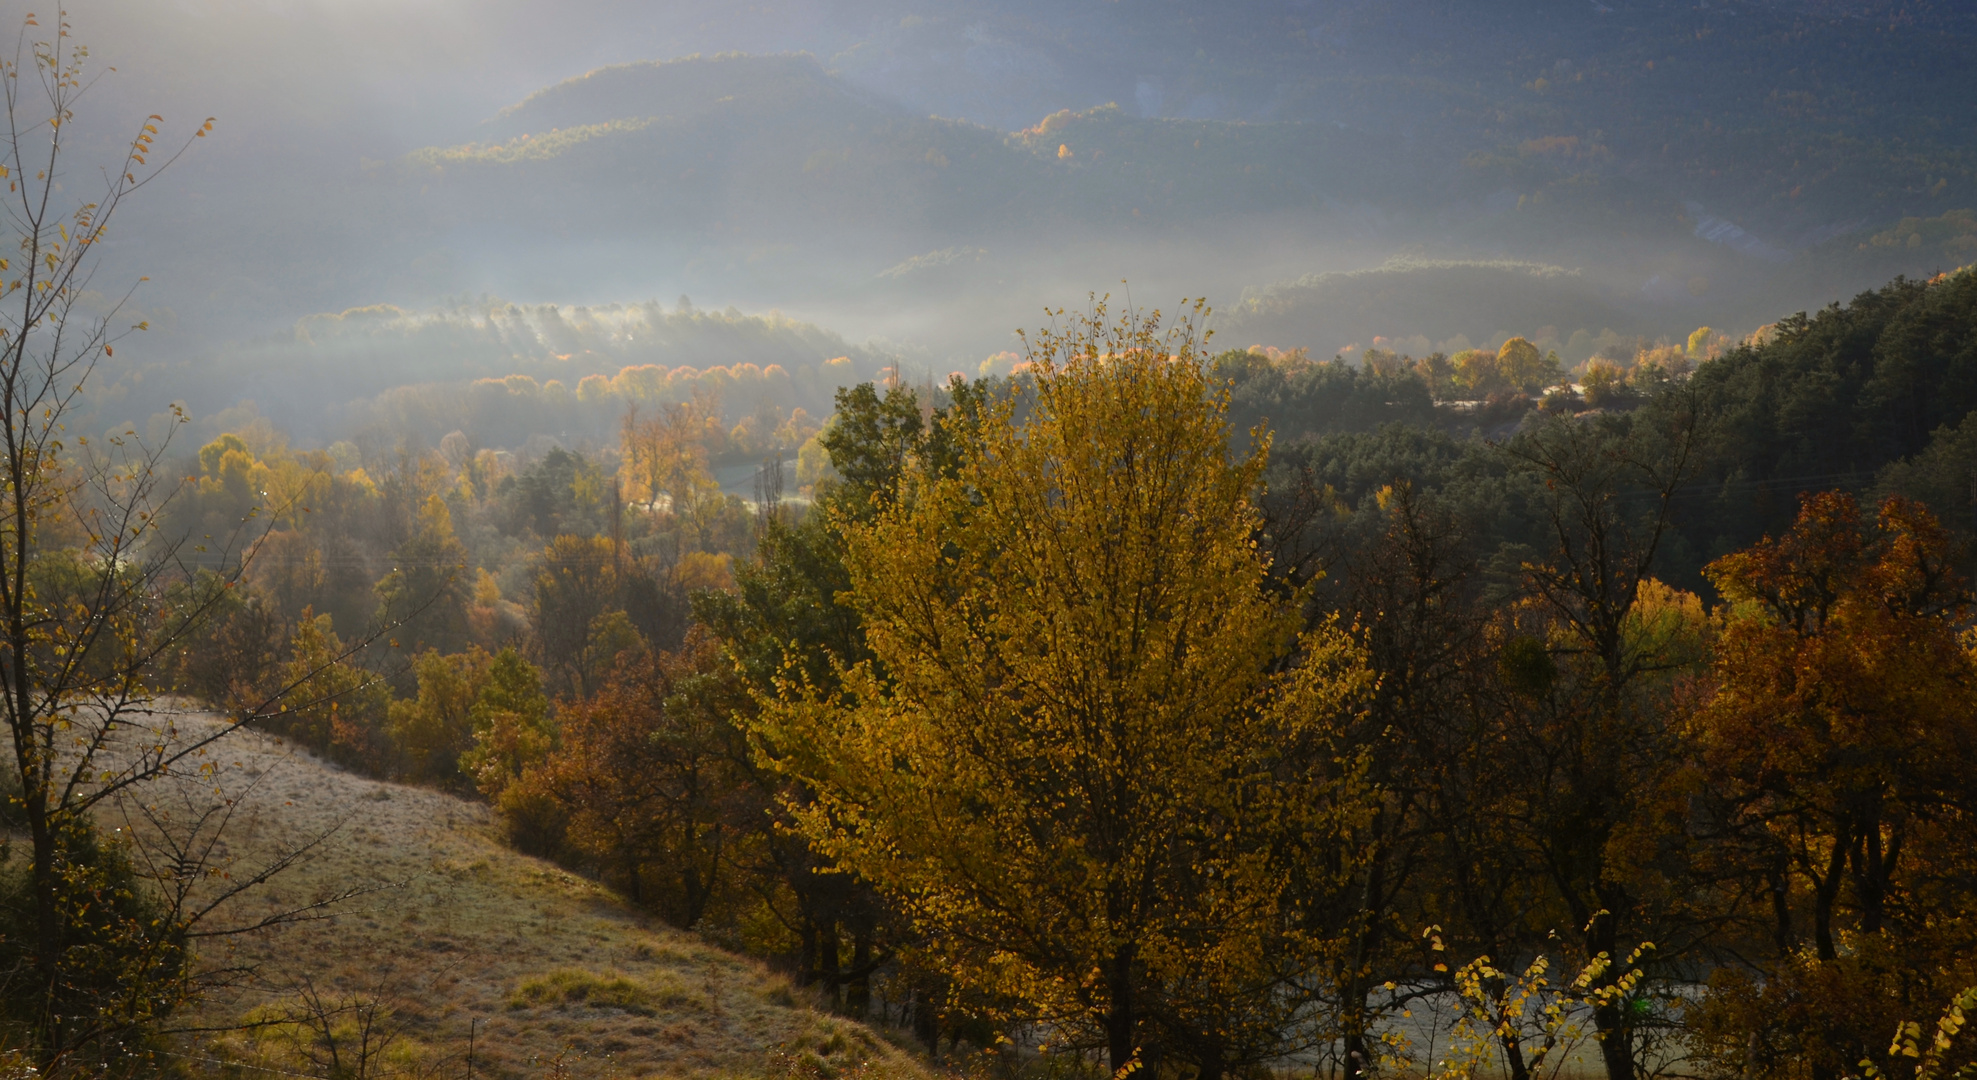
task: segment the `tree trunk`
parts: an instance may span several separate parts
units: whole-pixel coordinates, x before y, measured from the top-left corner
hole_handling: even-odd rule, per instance
[[[1601,1055],[1608,1080],[1634,1080],[1635,1071],[1632,1050],[1631,1001],[1623,1000],[1594,1009],[1594,1015]],[[1619,919],[1615,913],[1626,908],[1625,895],[1607,895],[1604,890],[1599,897],[1605,910],[1592,919],[1589,952],[1607,954],[1612,964],[1601,982],[1609,987],[1622,973],[1618,968],[1623,959],[1618,951]]]
[[[1788,955],[1794,946],[1792,923],[1789,899],[1787,869],[1782,859],[1767,874],[1767,878],[1774,920],[1774,945],[1780,957]]]
[[[1368,1009],[1366,1001],[1368,995],[1367,976],[1371,970],[1377,945],[1378,914],[1374,909],[1383,895],[1385,876],[1384,849],[1370,867],[1362,896],[1360,916],[1361,922],[1343,995],[1346,1014],[1343,1018],[1344,1034],[1342,1042],[1344,1080],[1359,1080],[1372,1071],[1373,1064],[1367,1052]],[[1384,812],[1378,812],[1371,827],[1377,836],[1384,821]]]
[[[932,987],[922,986],[915,989],[913,997],[913,1028],[916,1034],[926,1046],[930,1060],[938,1062],[940,1031],[937,1012],[934,1002],[936,995]]]
[[[57,839],[43,803],[29,799],[27,807],[33,851],[32,882],[35,922],[39,938],[34,953],[36,983],[33,993],[51,1005],[61,981],[60,960],[64,945],[60,907],[60,889],[56,865]],[[47,1018],[49,1044],[43,1049],[50,1055],[59,1054],[64,1042],[61,1020],[51,1010]],[[55,1057],[44,1058],[44,1063],[53,1065]]]
[[[1626,1003],[1605,1006],[1595,1010],[1595,1023],[1600,1035],[1599,1045],[1608,1080],[1634,1080],[1635,1071],[1632,1055],[1632,1030],[1626,1015]]]
[[[1512,1024],[1499,1033],[1498,1040],[1504,1051],[1504,1058],[1508,1072],[1508,1080],[1529,1080],[1529,1065],[1523,1052],[1521,1035]],[[1509,982],[1502,974],[1488,980],[1485,985],[1492,998],[1503,999]],[[1486,955],[1497,955],[1493,941]]]
[[[1341,1042],[1342,1054],[1342,1074],[1345,1080],[1357,1080],[1368,1072],[1364,1035],[1358,1029],[1348,1029],[1343,1035]]]
[[[626,881],[626,887],[628,898],[634,906],[643,907],[644,903],[640,862],[634,855],[626,859],[623,871]]]
[[[1817,957],[1823,961],[1837,961],[1837,956],[1832,927],[1833,914],[1847,858],[1852,845],[1850,822],[1840,824],[1833,841],[1833,850],[1823,877],[1815,881],[1814,932]]]
[[[1510,1080],[1530,1080],[1529,1066],[1522,1049],[1520,1036],[1512,1031],[1501,1034],[1499,1041],[1503,1047]]]
[[[814,923],[805,920],[801,928],[798,960],[797,964],[799,985],[808,987],[817,980],[818,932]]]
[[[868,926],[862,924],[853,929],[852,977],[849,981],[846,998],[846,1011],[849,1015],[862,1019],[868,1015],[870,1003],[871,932]]]
[[[1814,935],[1817,958],[1823,962],[1833,962],[1837,960],[1832,924],[1834,910],[1853,843],[1851,822],[1843,820],[1835,830],[1832,853],[1823,877],[1814,876]],[[1814,1056],[1810,1070],[1812,1080],[1837,1080],[1839,1074],[1829,1061]]]
[[[1109,1066],[1115,1078],[1137,1058],[1136,1026],[1134,1013],[1133,972],[1134,948],[1130,945],[1122,945],[1115,951],[1107,976],[1109,1004],[1106,1022]]]
[[[826,923],[820,935],[817,960],[819,975],[827,991],[831,1009],[836,1010],[841,1006],[840,993],[842,982],[840,956],[840,940],[838,924],[834,918]]]
[[[1878,814],[1871,814],[1863,824],[1855,851],[1854,877],[1856,897],[1860,907],[1860,929],[1865,933],[1874,934],[1882,930],[1889,875],[1884,851]]]
[[[697,926],[710,902],[720,874],[723,831],[718,828],[709,828],[710,842],[703,845],[708,850],[704,864],[698,864],[692,874],[693,887],[689,894],[689,904],[687,915],[689,928]]]
[[[1223,1047],[1218,1039],[1207,1039],[1202,1042],[1198,1065],[1196,1080],[1222,1080],[1225,1071]]]

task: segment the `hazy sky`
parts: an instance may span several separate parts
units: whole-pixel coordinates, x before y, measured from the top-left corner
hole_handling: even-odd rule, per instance
[[[335,139],[339,149],[360,147],[384,154],[457,138],[462,128],[546,85],[610,63],[719,51],[832,50],[861,39],[884,4],[863,3],[855,16],[830,3],[592,0],[129,0],[82,2],[70,13],[76,36],[121,71],[103,97],[126,108],[147,102],[174,118],[218,115],[230,131],[278,139],[284,126]]]
[[[469,141],[480,122],[539,88],[610,63],[730,50],[758,52],[817,46],[827,49],[851,37],[823,4],[636,3],[620,0],[131,0],[83,1],[68,12],[74,39],[91,47],[93,66],[110,66],[81,110],[81,130],[98,141],[79,147],[72,162],[101,160],[151,112],[165,116],[165,142],[184,137],[207,115],[218,118],[212,137],[200,141],[163,182],[129,207],[117,236],[143,248],[138,259],[155,279],[149,294],[195,318],[203,282],[190,282],[168,262],[231,229],[275,229],[266,244],[285,245],[306,259],[312,226],[297,224],[292,235],[278,232],[299,217],[283,208],[354,178],[364,161],[390,161],[419,146]],[[312,311],[255,301],[281,321]],[[209,308],[238,307],[240,289],[228,287]],[[9,5],[15,25],[30,7]]]

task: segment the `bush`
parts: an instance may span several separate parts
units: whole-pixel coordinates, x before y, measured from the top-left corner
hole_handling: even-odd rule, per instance
[[[58,919],[52,972],[42,966],[46,930],[36,924],[31,865],[0,848],[0,987],[0,1040],[12,1046],[66,1051],[87,1061],[110,1062],[146,1040],[157,1024],[188,998],[187,949],[184,932],[171,911],[147,892],[120,843],[105,840],[86,824],[72,823],[57,844],[55,868]]]
[[[510,1009],[585,1007],[599,1009],[613,1009],[641,1016],[650,1016],[662,1010],[699,1009],[707,1005],[702,997],[666,976],[642,981],[618,974],[601,975],[577,969],[561,969],[549,973],[523,979],[507,997]]]

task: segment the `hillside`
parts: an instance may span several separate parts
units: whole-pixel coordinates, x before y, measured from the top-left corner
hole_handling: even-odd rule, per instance
[[[1602,335],[1635,333],[1651,323],[1619,306],[1584,274],[1553,266],[1516,262],[1413,262],[1398,260],[1368,270],[1314,275],[1251,292],[1219,318],[1217,331],[1233,344],[1283,344],[1305,347],[1322,357],[1349,346],[1386,348],[1424,355],[1433,349],[1451,353],[1474,344],[1492,344],[1515,334],[1543,340],[1575,361],[1586,359]]]
[[[1139,117],[1310,122],[1351,131],[1362,155],[1389,158],[1410,146],[1454,163],[1552,136],[1602,144],[1614,173],[1752,216],[1783,238],[1846,215],[1914,213],[1941,180],[1953,188],[1971,176],[1971,68],[1964,61],[1977,26],[1967,5],[1856,0],[1756,0],[1748,3],[1670,4],[1639,0],[1553,0],[1511,6],[1463,0],[1253,5],[1240,11],[1183,0],[1068,7],[1028,1],[915,3],[912,18],[882,20],[892,4],[847,4],[873,12],[862,42],[828,59],[847,79],[930,111],[1016,128],[1053,109],[1116,101]],[[1523,184],[1557,178],[1526,173]]]
[[[398,165],[404,181],[420,185],[416,204],[438,222],[503,221],[523,214],[539,227],[722,241],[797,241],[870,232],[932,244],[1045,239],[1038,231],[1072,224],[1154,234],[1239,213],[1319,213],[1327,200],[1424,196],[1439,187],[1375,169],[1344,132],[1327,125],[1139,117],[1114,105],[1052,114],[1011,135],[963,121],[915,115],[857,88],[807,55],[725,56],[610,66],[541,90],[483,125],[470,143],[416,150]],[[591,192],[584,200],[566,198],[578,184]]]
[[[228,840],[235,867],[251,865],[277,848],[329,832],[319,849],[254,901],[273,909],[351,887],[371,889],[322,922],[241,938],[231,952],[202,952],[201,961],[251,966],[257,991],[213,997],[198,1019],[220,1026],[295,1010],[310,990],[326,1002],[358,1006],[337,1021],[348,1030],[372,1003],[389,1066],[398,1073],[462,1072],[472,1028],[476,1076],[539,1076],[560,1059],[574,1076],[761,1076],[789,1071],[807,1054],[835,1065],[866,1061],[875,1076],[923,1076],[912,1059],[860,1024],[818,1012],[788,982],[759,965],[657,924],[596,884],[514,851],[501,841],[486,805],[423,789],[363,779],[264,735],[240,733],[225,744],[218,784],[240,801]],[[307,1073],[291,1025],[221,1035],[189,1055]]]
[[[1145,205],[1146,196],[1201,190],[1215,201],[1195,212],[1313,207],[1314,196],[1370,199],[1388,210],[1433,213],[1500,189],[1596,204],[1604,215],[1646,222],[1683,199],[1706,202],[1762,231],[1775,249],[1810,248],[1835,223],[1866,214],[1866,225],[1949,208],[1973,177],[1964,66],[1955,62],[1977,25],[1952,10],[1903,11],[1876,4],[1761,4],[1717,9],[1649,4],[1543,4],[1517,8],[1424,2],[1316,7],[1235,16],[1178,2],[1090,12],[1039,11],[1024,3],[927,7],[835,55],[721,56],[611,66],[539,91],[483,124],[469,147],[416,151],[410,160],[430,164],[476,155],[515,163],[602,140],[640,149],[585,154],[586,164],[699,164],[699,175],[759,183],[742,167],[790,156],[814,180],[820,152],[851,155],[836,171],[881,184],[866,191],[897,223],[958,198],[982,225],[983,195],[1013,196],[1000,209],[1087,208],[1097,193]],[[1107,121],[1025,139],[1043,115],[1102,117]],[[936,154],[968,165],[959,181],[927,172]],[[656,170],[643,181],[674,190],[677,171]],[[929,122],[929,112],[988,124]],[[769,154],[731,154],[758,139]],[[896,203],[899,192],[917,189],[924,199]]]
[[[855,91],[804,55],[694,58],[609,67],[543,90],[494,119],[472,143],[414,151],[399,165],[404,178],[420,186],[416,205],[445,222],[475,223],[528,220],[538,227],[722,238],[783,238],[791,228],[839,232],[882,227],[891,232],[936,230],[962,214],[1002,221],[1025,212],[1024,191],[1048,174],[1043,165],[1007,151],[997,133],[973,124],[916,116]],[[568,198],[581,183],[585,198]]]

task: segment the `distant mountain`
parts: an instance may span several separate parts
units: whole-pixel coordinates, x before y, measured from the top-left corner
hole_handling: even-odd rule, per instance
[[[778,238],[859,230],[920,231],[985,214],[1002,220],[1021,210],[1023,190],[1044,179],[1046,165],[1010,151],[1000,134],[973,124],[913,116],[831,78],[810,56],[696,58],[606,68],[540,92],[490,122],[482,141],[415,152],[400,167],[421,186],[420,203],[444,221],[526,221],[529,227],[622,235],[627,231],[714,238]]]
[[[612,66],[538,91],[452,144],[414,152],[402,164],[422,190],[412,214],[422,225],[570,230],[569,240],[602,233],[841,247],[883,234],[917,251],[1079,228],[1150,232],[1238,215],[1314,216],[1361,205],[1377,212],[1379,243],[1436,247],[1439,253],[1573,261],[1576,246],[1620,237],[1726,248],[1745,260],[1784,262],[1839,235],[1977,203],[1977,67],[1962,61],[1977,45],[1977,17],[1957,5],[1807,2],[1701,5],[1614,1],[1506,5],[1460,0],[1210,6],[1173,0],[1047,6],[1025,0],[904,6],[872,0],[831,4],[838,26],[863,26],[861,42],[823,55],[719,56]],[[1055,101],[1074,106],[1043,114],[1008,111]],[[1524,213],[1506,220],[1503,199]]]
[[[1607,172],[1639,177],[1783,238],[1864,214],[1875,219],[1947,209],[1933,202],[1961,184],[1968,204],[1977,158],[1977,7],[1940,0],[1732,0],[1700,3],[1659,0],[1299,0],[1231,5],[1188,0],[1136,0],[1130,3],[1046,3],[1042,0],[932,0],[907,6],[883,0],[852,0],[830,5],[863,24],[864,41],[825,59],[845,79],[915,108],[1016,128],[1044,112],[1114,102],[1137,117],[1326,123],[1354,132],[1374,156],[1420,147],[1451,167],[1473,154],[1500,155],[1532,140],[1570,138],[1608,148]]]
[[[463,222],[480,216],[524,217],[537,227],[773,240],[858,232],[914,236],[928,243],[970,242],[1062,226],[1147,231],[1237,213],[1315,212],[1329,200],[1393,196],[1423,187],[1377,169],[1352,146],[1358,140],[1327,125],[1139,118],[1115,106],[1052,114],[1026,130],[1008,134],[967,122],[920,116],[854,87],[805,54],[767,57],[724,56],[615,66],[545,89],[491,119],[475,142],[415,151],[399,168],[423,189],[419,201],[441,219]]]

